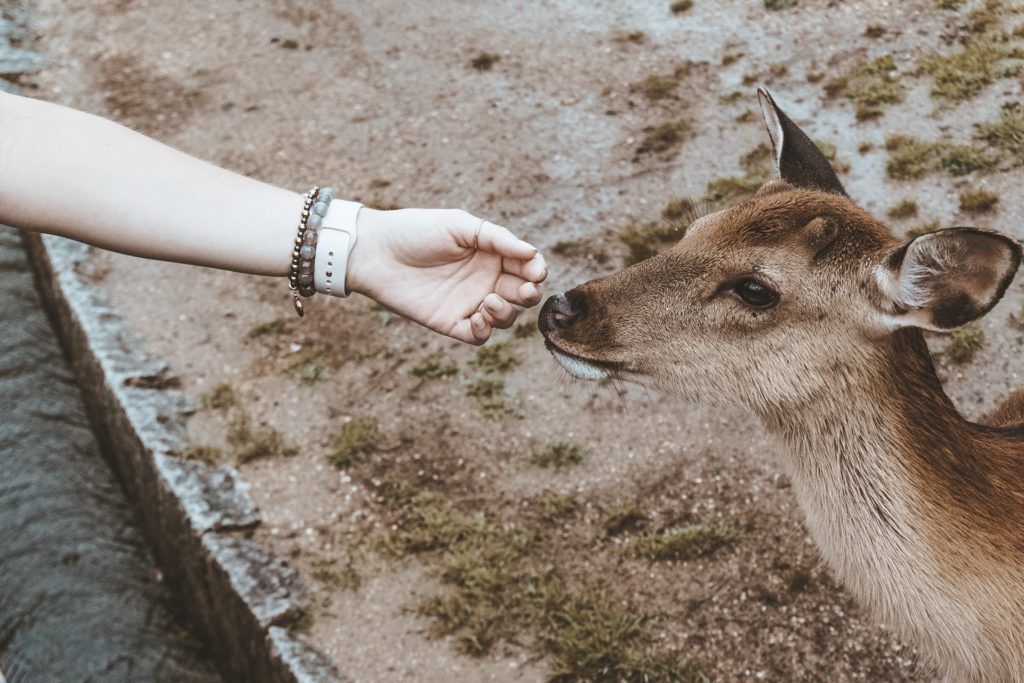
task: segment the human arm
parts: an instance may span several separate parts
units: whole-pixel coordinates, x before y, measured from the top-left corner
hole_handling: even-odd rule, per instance
[[[227,171],[178,151],[110,121],[75,110],[0,92],[0,222],[26,229],[53,233],[134,256],[282,277],[288,274],[296,223],[302,207],[302,195]],[[348,289],[369,295],[401,314],[442,333],[475,344],[488,339],[492,327],[506,327],[513,322],[519,307],[537,304],[547,268],[535,249],[494,224],[484,224],[477,247],[474,233],[479,221],[462,211],[412,209],[386,212],[363,209],[358,217],[358,238],[349,263]]]

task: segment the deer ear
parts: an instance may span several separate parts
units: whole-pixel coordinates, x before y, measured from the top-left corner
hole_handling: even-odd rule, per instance
[[[998,232],[969,228],[951,228],[922,235],[898,248],[877,268],[875,276],[882,293],[888,321],[892,327],[913,326],[938,331],[955,328],[979,318],[993,308],[1006,291],[1021,263],[1022,248],[1019,242]]]
[[[759,102],[772,145],[776,169],[781,179],[796,187],[815,189],[846,196],[846,192],[827,159],[804,132],[779,108],[768,91],[762,88],[758,90]]]

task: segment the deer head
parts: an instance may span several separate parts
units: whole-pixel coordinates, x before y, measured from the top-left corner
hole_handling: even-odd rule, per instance
[[[746,405],[761,413],[798,408],[828,392],[836,392],[864,372],[880,372],[893,338],[923,330],[949,330],[981,317],[999,301],[1021,263],[1021,244],[997,232],[967,227],[949,228],[904,242],[850,199],[824,156],[763,89],[758,95],[771,142],[778,179],[765,183],[749,201],[699,218],[682,230],[680,241],[669,250],[608,277],[597,279],[546,300],[538,322],[550,352],[574,376],[586,379],[617,378],[677,393],[694,400]]]

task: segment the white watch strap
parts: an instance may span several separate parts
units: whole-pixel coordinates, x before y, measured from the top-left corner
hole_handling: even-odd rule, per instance
[[[349,258],[357,239],[356,222],[359,211],[363,206],[359,203],[335,199],[330,204],[319,231],[314,266],[314,287],[317,292],[339,297],[347,297],[346,278]]]

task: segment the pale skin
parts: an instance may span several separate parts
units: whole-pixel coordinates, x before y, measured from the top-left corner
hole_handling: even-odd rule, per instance
[[[292,246],[303,199],[300,193],[276,187],[206,163],[105,119],[53,104],[0,92],[0,222],[14,227],[60,235],[110,250],[141,257],[282,278],[284,296]],[[357,219],[358,240],[352,252],[345,284],[349,290],[369,296],[388,308],[435,331],[467,343],[482,344],[495,330],[511,326],[522,309],[539,303],[548,268],[538,250],[504,228],[460,210],[418,209],[383,211],[362,208]],[[331,179],[309,179],[327,184]]]

